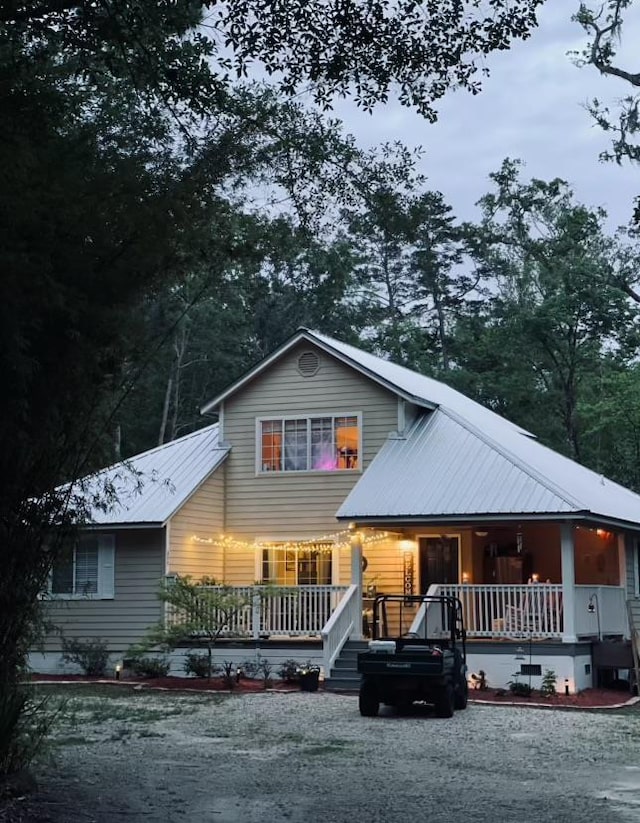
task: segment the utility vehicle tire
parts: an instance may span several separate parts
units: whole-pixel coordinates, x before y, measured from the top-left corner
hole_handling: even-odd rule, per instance
[[[435,703],[435,712],[437,717],[444,718],[450,718],[454,715],[455,705],[455,697],[453,687],[449,684],[441,689],[437,696]]]
[[[468,701],[468,683],[465,677],[462,677],[457,686],[455,691],[454,700],[455,710],[462,710],[466,709]]]
[[[375,686],[369,683],[363,683],[360,688],[359,695],[359,708],[361,716],[370,717],[375,717],[378,715],[380,702]]]

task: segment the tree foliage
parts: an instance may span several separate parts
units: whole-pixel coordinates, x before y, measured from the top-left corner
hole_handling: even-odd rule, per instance
[[[154,360],[163,343],[173,342],[171,367],[158,381],[163,399],[172,379],[172,434],[180,429],[190,343],[201,360],[213,344],[189,312],[206,295],[223,328],[228,303],[243,343],[235,351],[231,331],[224,346],[231,366],[217,366],[220,381],[272,343],[283,318],[294,320],[293,306],[309,321],[326,322],[342,292],[345,273],[336,237],[310,241],[313,224],[322,225],[320,196],[355,196],[366,187],[367,164],[350,141],[337,139],[335,125],[316,119],[309,130],[293,102],[286,108],[270,95],[234,87],[256,61],[286,93],[310,84],[314,97],[327,105],[334,94],[352,94],[364,108],[385,100],[396,83],[403,101],[434,117],[433,103],[452,85],[479,91],[476,59],[530,33],[541,0],[492,0],[486,14],[477,2],[302,2],[258,4],[237,0],[222,4],[175,0],[8,0],[0,6],[0,252],[4,271],[0,284],[0,374],[6,399],[0,441],[0,704],[4,746],[19,740],[25,704],[18,685],[37,622],[39,599],[60,542],[80,519],[63,485],[103,462],[104,433],[114,429],[121,400]],[[279,223],[280,247],[268,249],[269,230],[250,214],[250,192],[261,186],[285,193],[294,224]],[[234,292],[240,271],[243,289]]]
[[[475,258],[492,281],[491,307],[479,331],[495,348],[494,375],[500,372],[513,399],[520,393],[521,410],[511,409],[511,417],[535,430],[537,411],[526,420],[529,398],[543,398],[548,410],[543,417],[551,423],[555,415],[564,437],[557,445],[577,459],[583,458],[580,413],[584,382],[605,356],[624,358],[637,347],[637,312],[611,276],[611,259],[616,252],[613,240],[605,235],[604,213],[575,203],[571,189],[563,180],[520,182],[518,164],[506,160],[500,171],[491,176],[496,189],[482,198],[483,221],[476,231]]]
[[[617,57],[622,38],[625,12],[632,6],[632,0],[609,0],[595,8],[582,2],[574,18],[591,38],[582,52],[573,52],[573,58],[579,66],[592,65],[602,74],[620,79],[635,89],[640,87],[640,72],[636,68],[629,70],[617,61]],[[626,159],[640,161],[640,146],[636,140],[640,129],[640,96],[635,92],[618,100],[618,114],[614,115],[608,105],[594,98],[589,107],[590,112],[602,129],[612,134],[612,150],[603,154],[603,159],[614,160],[619,163]]]

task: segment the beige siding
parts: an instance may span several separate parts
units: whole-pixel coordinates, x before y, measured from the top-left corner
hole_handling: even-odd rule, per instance
[[[63,632],[64,637],[85,639],[98,638],[107,639],[111,651],[120,651],[139,641],[148,627],[160,620],[162,615],[161,605],[157,593],[164,571],[164,529],[140,529],[115,532],[115,587],[114,598],[110,600],[57,600],[47,603],[47,615],[52,624]],[[59,650],[61,644],[59,631],[52,631],[47,638],[45,651]]]
[[[223,580],[223,552],[213,542],[224,530],[224,479],[225,467],[223,463],[201,486],[198,490],[181,508],[172,518],[169,525],[169,543],[168,572],[191,576],[196,579],[205,576],[212,577],[219,581]]]
[[[318,414],[362,414],[363,468],[367,467],[390,433],[397,428],[397,399],[395,395],[319,350],[320,368],[316,376],[303,378],[296,369],[298,355],[313,348],[306,343],[290,352],[226,402],[224,409],[224,440],[232,449],[226,465],[227,479],[225,509],[225,531],[238,540],[270,539],[275,540],[311,538],[333,533],[344,528],[335,518],[335,513],[353,486],[361,476],[361,472],[282,473],[256,474],[256,420],[261,417]],[[244,550],[240,547],[226,551],[224,579],[231,584],[251,583],[256,579],[256,550]],[[340,582],[349,574],[349,564],[340,560]]]

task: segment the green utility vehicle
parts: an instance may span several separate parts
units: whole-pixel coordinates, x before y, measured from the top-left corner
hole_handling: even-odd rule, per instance
[[[468,694],[465,635],[461,603],[457,598],[446,596],[434,596],[378,595],[373,602],[372,629],[373,634],[368,651],[358,654],[358,671],[361,675],[359,707],[362,716],[372,717],[377,715],[381,704],[395,707],[400,711],[407,711],[417,702],[432,704],[438,717],[448,718],[454,715],[454,709],[466,709]]]

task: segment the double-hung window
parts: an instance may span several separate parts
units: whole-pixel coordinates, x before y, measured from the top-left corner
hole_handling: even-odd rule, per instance
[[[114,597],[114,571],[115,543],[113,535],[88,533],[79,536],[74,542],[62,548],[53,566],[50,581],[50,592],[53,596],[63,599],[110,599]]]
[[[330,585],[332,581],[332,555],[334,547],[333,542],[311,544],[307,547],[303,543],[299,547],[272,545],[263,549],[262,556],[262,582],[280,585]]]
[[[360,415],[326,415],[310,417],[294,417],[258,420],[258,464],[260,472],[330,471],[339,470],[356,470],[361,468],[361,431]]]

